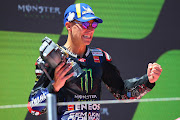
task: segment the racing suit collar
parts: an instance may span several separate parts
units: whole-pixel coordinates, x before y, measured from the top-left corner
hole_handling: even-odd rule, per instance
[[[69,49],[64,46],[62,46],[66,51],[68,54],[76,58],[80,58],[80,56],[76,54],[71,52],[72,51],[67,50]],[[83,56],[83,58],[85,58],[89,55],[90,51],[89,47],[86,46],[86,50]]]

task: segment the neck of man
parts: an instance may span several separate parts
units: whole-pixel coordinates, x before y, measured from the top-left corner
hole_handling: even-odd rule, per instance
[[[82,58],[86,50],[86,45],[82,45],[79,43],[73,42],[69,36],[68,35],[68,40],[66,42],[64,46],[71,52],[75,54],[76,54]]]

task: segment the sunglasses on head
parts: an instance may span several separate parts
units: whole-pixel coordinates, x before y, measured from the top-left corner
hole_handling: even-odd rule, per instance
[[[75,23],[80,24],[81,24],[84,29],[87,29],[90,25],[90,23],[93,29],[94,27],[94,29],[98,26],[98,22],[88,23],[90,22],[83,22],[77,21],[79,22],[75,21],[74,20]]]

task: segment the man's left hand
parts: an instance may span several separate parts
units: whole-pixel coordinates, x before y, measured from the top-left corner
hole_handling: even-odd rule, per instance
[[[148,78],[150,83],[153,83],[157,81],[162,71],[162,69],[160,65],[156,63],[151,64],[153,63],[149,63],[148,66],[147,72]]]

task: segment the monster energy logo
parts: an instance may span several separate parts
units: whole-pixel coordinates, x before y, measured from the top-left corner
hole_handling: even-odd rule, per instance
[[[88,90],[91,89],[92,91],[93,86],[93,82],[92,73],[92,69],[87,69],[85,68],[82,70],[86,72],[84,73],[86,73],[84,77],[81,77],[81,90],[84,91],[85,90],[87,94],[88,92]],[[89,84],[89,82],[90,82],[90,83]]]

